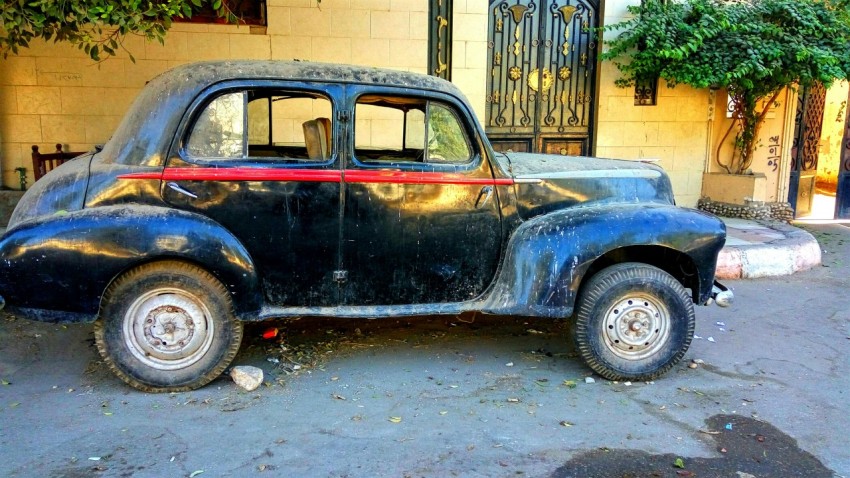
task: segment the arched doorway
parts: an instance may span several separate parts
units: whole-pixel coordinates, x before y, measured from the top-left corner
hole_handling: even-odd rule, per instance
[[[599,25],[599,0],[490,0],[488,59],[488,81],[485,130],[495,149],[577,155],[589,155],[592,151],[592,128],[595,110],[597,48],[593,33]]]

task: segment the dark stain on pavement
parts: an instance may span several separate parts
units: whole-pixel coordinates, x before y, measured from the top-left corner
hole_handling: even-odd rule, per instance
[[[706,420],[708,435],[714,439],[717,451],[721,456],[714,458],[695,457],[691,458],[669,454],[654,455],[637,450],[603,449],[582,453],[560,467],[553,473],[552,478],[606,477],[615,478],[662,478],[701,477],[760,478],[769,477],[832,478],[836,474],[827,468],[814,456],[798,447],[797,441],[770,424],[747,417],[732,415],[715,415]]]

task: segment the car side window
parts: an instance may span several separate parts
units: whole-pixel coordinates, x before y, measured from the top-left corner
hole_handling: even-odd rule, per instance
[[[207,158],[243,158],[244,140],[244,92],[237,92],[221,95],[210,102],[195,122],[193,129],[186,147],[187,153],[194,157]]]
[[[428,109],[427,135],[428,147],[427,161],[434,163],[445,163],[456,164],[469,162],[472,156],[469,143],[455,114],[445,106],[431,102]]]
[[[209,160],[233,159],[274,160],[305,162],[324,162],[331,158],[334,152],[332,119],[333,111],[331,100],[320,93],[271,89],[253,89],[234,92],[227,92],[213,99],[197,117],[189,133],[184,149],[187,155],[194,158]]]
[[[468,138],[457,115],[448,106],[424,98],[398,97],[383,95],[365,95],[358,98],[355,108],[355,157],[363,163],[376,162],[380,164],[389,162],[402,163],[465,164],[472,160],[473,154]]]

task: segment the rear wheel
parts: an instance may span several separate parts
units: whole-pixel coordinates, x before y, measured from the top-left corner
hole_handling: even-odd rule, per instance
[[[203,386],[221,374],[238,352],[242,336],[242,323],[235,318],[229,293],[221,283],[206,271],[190,264],[174,261],[166,261],[143,265],[124,274],[113,282],[103,296],[100,315],[95,324],[95,338],[100,353],[111,370],[128,384],[143,391],[162,392],[188,391]]]
[[[658,268],[643,263],[623,263],[606,268],[592,277],[580,296],[573,328],[573,336],[577,351],[590,368],[603,377],[613,380],[651,380],[668,371],[684,356],[693,338],[695,319],[693,304],[687,292],[677,280]]]

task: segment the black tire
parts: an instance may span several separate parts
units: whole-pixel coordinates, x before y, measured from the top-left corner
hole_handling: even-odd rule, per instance
[[[231,298],[225,287],[211,274],[191,264],[175,261],[163,261],[140,266],[118,277],[108,288],[102,298],[100,314],[94,328],[96,343],[99,351],[109,368],[127,384],[145,392],[181,392],[199,388],[219,376],[231,362],[237,353],[242,339],[243,327],[241,322],[235,318]]]
[[[573,326],[573,337],[577,351],[588,366],[599,375],[610,380],[627,380],[642,381],[651,380],[670,370],[687,352],[694,334],[695,318],[693,303],[684,287],[669,274],[655,267],[641,263],[622,263],[604,269],[593,276],[581,293]]]

